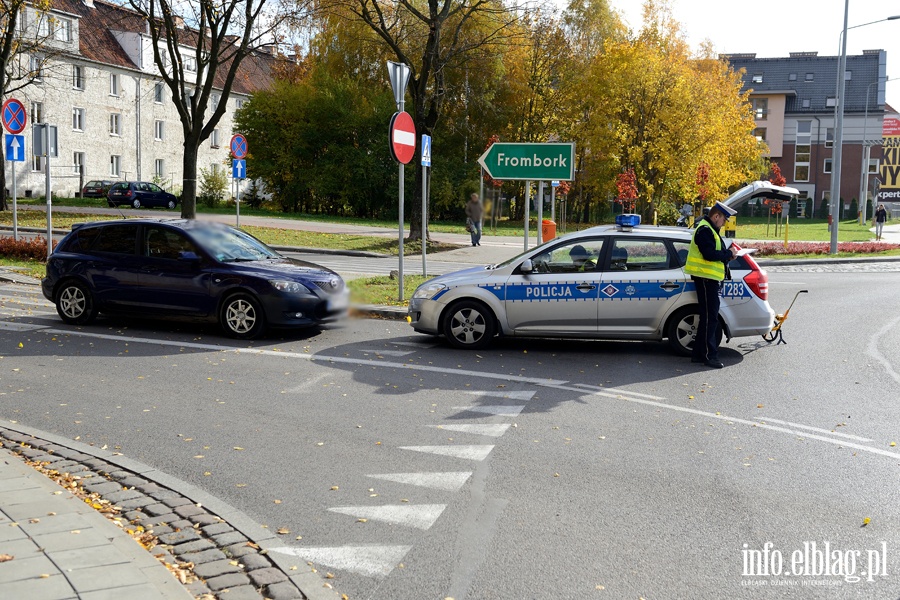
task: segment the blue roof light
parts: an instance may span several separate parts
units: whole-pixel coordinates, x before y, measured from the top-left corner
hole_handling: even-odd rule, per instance
[[[621,214],[616,216],[615,222],[617,226],[624,227],[635,227],[640,225],[641,219],[640,214]]]

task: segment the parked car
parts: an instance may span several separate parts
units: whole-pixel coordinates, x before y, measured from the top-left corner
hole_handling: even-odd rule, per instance
[[[110,187],[116,182],[104,180],[92,180],[87,182],[82,189],[81,196],[84,198],[106,198]]]
[[[129,316],[171,318],[215,322],[229,335],[243,339],[259,338],[268,328],[306,328],[339,319],[348,309],[348,290],[339,274],[318,265],[284,257],[247,233],[225,225],[204,221],[173,219],[126,219],[73,225],[72,231],[60,241],[47,262],[47,276],[41,281],[44,297],[55,303],[60,317],[67,324],[81,325],[89,323],[100,313],[116,313]]]
[[[176,196],[167,192],[155,183],[149,182],[117,182],[111,186],[107,195],[108,205],[113,208],[123,204],[129,205],[134,208],[149,207],[164,207],[173,210],[177,205],[178,201]]]
[[[486,347],[496,335],[526,337],[655,340],[667,339],[677,354],[690,355],[699,320],[695,285],[683,269],[694,230],[677,227],[640,226],[638,215],[626,215],[621,224],[595,227],[552,240],[502,263],[464,270],[427,281],[416,290],[409,304],[408,318],[415,332],[444,336],[454,347],[476,349]],[[774,313],[768,303],[768,276],[752,259],[752,250],[741,249],[729,265],[730,276],[721,287],[720,321],[726,338],[768,334],[774,325]],[[798,194],[797,190],[757,181],[724,201],[732,207],[756,196],[785,200]]]

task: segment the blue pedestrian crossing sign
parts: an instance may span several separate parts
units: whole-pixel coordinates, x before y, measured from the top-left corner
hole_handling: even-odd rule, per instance
[[[232,177],[235,179],[242,179],[246,178],[246,159],[233,159],[233,170]]]
[[[421,135],[421,166],[431,167],[431,137],[427,135]]]
[[[24,162],[25,158],[25,135],[5,134],[5,156],[8,161],[13,161]]]

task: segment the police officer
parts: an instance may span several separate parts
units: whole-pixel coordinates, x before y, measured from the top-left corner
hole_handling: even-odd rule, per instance
[[[728,219],[736,214],[736,211],[717,201],[707,215],[700,220],[694,232],[684,270],[695,283],[699,307],[699,324],[693,346],[692,362],[703,363],[710,368],[720,368],[724,366],[718,355],[718,344],[721,326],[718,319],[719,305],[719,288],[726,275],[726,264],[736,256],[736,250],[732,247],[726,248],[719,231]]]

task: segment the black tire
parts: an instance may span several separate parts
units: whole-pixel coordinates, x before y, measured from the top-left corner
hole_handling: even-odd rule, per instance
[[[495,317],[490,309],[481,302],[470,300],[464,300],[451,305],[445,314],[442,330],[446,338],[453,347],[464,349],[480,349],[489,345],[496,333],[496,326]]]
[[[176,201],[174,200],[169,200],[167,204],[167,208],[171,210],[176,208]]]
[[[83,325],[92,322],[97,314],[97,307],[92,295],[86,285],[76,281],[63,282],[56,294],[56,306],[59,316],[65,323],[73,325]]]
[[[108,207],[115,208],[113,207],[117,207],[117,204],[111,201],[108,201]]]
[[[676,312],[668,322],[667,331],[667,337],[670,344],[676,353],[682,356],[691,356],[694,341],[699,323],[699,314],[697,305],[683,308]],[[722,339],[722,331],[720,327],[717,344],[720,344]]]
[[[132,207],[136,209],[140,209],[142,205],[140,199],[136,198],[132,201]]]
[[[227,298],[222,305],[219,318],[220,325],[229,336],[239,339],[255,339],[261,336],[265,329],[265,318],[260,303],[252,296],[243,293],[233,295]]]

